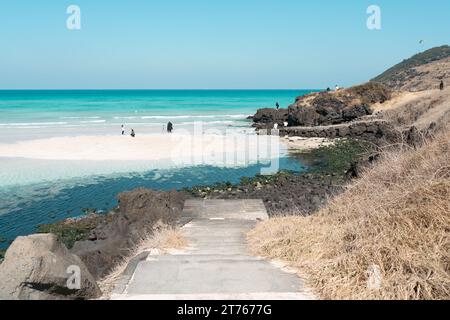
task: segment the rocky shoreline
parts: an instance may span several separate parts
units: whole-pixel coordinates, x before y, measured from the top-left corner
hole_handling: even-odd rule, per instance
[[[200,186],[183,190],[191,196],[207,199],[262,199],[270,216],[301,215],[309,215],[319,210],[327,201],[331,197],[341,192],[350,179],[355,177],[355,168],[360,168],[361,164],[368,165],[367,160],[374,151],[369,144],[354,140],[342,140],[330,145],[324,145],[315,149],[307,150],[291,151],[295,157],[310,167],[308,173],[283,172],[270,176],[257,176],[253,178],[245,178],[238,184],[219,184],[212,186]]]
[[[180,218],[185,198],[184,193],[175,191],[166,192],[143,189],[139,189],[118,194],[119,204],[118,208],[106,214],[89,213],[85,216],[77,219],[71,219],[48,225],[42,225],[39,229],[41,233],[24,237],[18,237],[11,245],[6,253],[4,261],[0,265],[0,299],[88,299],[100,297],[101,292],[96,283],[120,264],[130,251],[144,239],[149,236],[161,225],[174,226]],[[74,265],[82,271],[82,281],[80,290],[66,290],[67,269]]]
[[[59,299],[68,299],[91,298],[99,296],[99,289],[91,284],[106,276],[116,266],[122,262],[124,257],[146,236],[152,233],[161,224],[172,226],[176,225],[180,219],[185,199],[194,197],[208,199],[262,199],[270,216],[303,215],[310,215],[324,206],[329,198],[343,191],[345,185],[353,175],[349,175],[356,160],[367,154],[367,150],[359,142],[349,139],[343,139],[331,144],[324,144],[315,149],[304,149],[294,152],[294,156],[311,168],[308,173],[283,172],[270,176],[258,176],[251,178],[243,178],[239,184],[226,183],[210,186],[200,186],[178,191],[166,192],[142,189],[118,194],[119,206],[106,214],[98,214],[95,209],[86,210],[86,215],[82,217],[39,226],[37,235],[16,238],[16,242],[23,243],[33,251],[35,246],[40,246],[41,255],[37,254],[36,258],[45,260],[47,256],[56,256],[61,262],[73,261],[73,256],[78,258],[84,272],[89,272],[86,287],[76,295],[69,291],[27,290],[20,286],[0,287],[0,293],[10,290],[9,296],[24,299],[33,297]],[[20,257],[12,245],[4,262],[0,264],[0,274],[3,276],[14,269],[14,264],[26,264],[27,256]],[[63,285],[57,281],[65,265],[49,266],[47,270],[38,270],[50,275],[58,286]],[[36,282],[35,288],[39,287],[39,279],[31,279],[18,277],[15,282]],[[29,266],[32,274],[36,266]],[[54,250],[54,248],[67,248],[67,251],[62,249]],[[16,246],[18,251],[23,246]],[[54,238],[48,238],[52,233]]]
[[[343,180],[333,176],[316,174],[305,174],[299,175],[292,173],[281,173],[277,175],[269,177],[257,177],[243,184],[224,187],[216,186],[199,188],[191,192],[191,195],[206,199],[262,199],[270,216],[301,215],[309,215],[320,209],[332,195],[339,193],[342,188]]]

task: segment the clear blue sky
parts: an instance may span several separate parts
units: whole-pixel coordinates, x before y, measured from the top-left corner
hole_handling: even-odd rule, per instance
[[[323,88],[337,84],[347,86],[365,81],[405,58],[425,49],[449,43],[450,27],[450,0],[314,0],[309,1],[289,0],[73,0],[17,0],[11,1],[1,0],[0,7],[0,89],[21,88],[195,88]],[[82,13],[82,28],[79,32],[66,30],[66,8],[71,4],[79,5]],[[382,31],[371,31],[366,28],[366,9],[371,4],[378,4],[382,10]],[[418,45],[421,39],[425,40],[424,45]]]

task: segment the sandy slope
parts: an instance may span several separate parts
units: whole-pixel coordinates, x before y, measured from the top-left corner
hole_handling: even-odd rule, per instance
[[[420,129],[427,129],[431,123],[442,124],[446,123],[450,116],[450,86],[443,90],[430,90],[418,92],[397,92],[392,99],[382,104],[376,104],[372,106],[376,114],[376,117],[381,117],[391,122],[397,126],[409,126],[413,125]]]

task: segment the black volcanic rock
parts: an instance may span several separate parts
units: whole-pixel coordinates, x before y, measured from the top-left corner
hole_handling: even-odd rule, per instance
[[[335,125],[350,122],[372,114],[373,112],[370,106],[375,103],[383,103],[391,98],[391,90],[379,83],[370,82],[365,84],[337,91],[313,93],[303,96],[297,98],[295,103],[289,106],[288,109],[259,109],[253,118],[255,128],[267,128],[276,123],[281,126],[287,121],[290,126],[310,127]]]
[[[256,123],[269,124],[273,124],[277,123],[281,125],[286,121],[288,120],[288,110],[286,109],[279,109],[265,108],[263,109],[259,109],[255,115],[253,117],[253,121]]]
[[[351,107],[345,108],[342,111],[342,119],[346,122],[352,121],[359,118],[367,115],[371,115],[373,112],[369,106],[365,104],[355,106]]]
[[[97,279],[107,274],[112,268],[120,263],[125,255],[137,244],[144,238],[153,232],[158,223],[173,225],[180,216],[184,202],[184,194],[176,191],[167,192],[144,189],[137,189],[129,192],[124,192],[118,195],[119,203],[119,211],[106,221],[95,228],[92,232],[91,240],[77,241],[73,247],[71,252],[79,256],[86,265],[93,276]]]

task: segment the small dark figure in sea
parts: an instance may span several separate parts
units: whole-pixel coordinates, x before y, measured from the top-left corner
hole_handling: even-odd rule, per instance
[[[444,90],[444,84],[443,80],[441,80],[440,85],[440,90]]]
[[[131,137],[135,138],[133,137],[135,137],[135,133],[134,129],[131,129]]]
[[[170,133],[173,131],[173,124],[169,121],[167,125],[167,132]]]
[[[280,106],[278,102],[276,102],[276,109],[279,110]]]
[[[326,90],[328,92],[332,91],[331,90],[329,86]]]
[[[123,136],[125,133],[125,129],[123,124],[121,127],[121,132]]]

